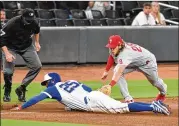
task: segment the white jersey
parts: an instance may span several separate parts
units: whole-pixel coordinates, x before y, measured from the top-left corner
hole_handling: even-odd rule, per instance
[[[70,81],[63,82],[59,82],[55,84],[55,86],[50,87],[46,89],[43,93],[47,95],[50,98],[58,100],[59,102],[72,109],[77,110],[87,111],[98,112],[117,113],[124,113],[129,112],[129,109],[127,103],[122,103],[119,101],[117,101],[104,94],[99,91],[92,91],[91,88],[74,80],[68,80]]]
[[[89,109],[88,110],[88,106],[89,105],[85,104],[84,98],[88,95],[86,94],[90,94],[88,93],[91,92],[91,88],[87,87],[87,86],[80,83],[74,80],[68,80],[70,81],[63,82],[59,82],[55,84],[55,88],[54,89],[53,87],[51,91],[50,89],[44,92],[45,93],[51,98],[59,100],[59,102],[73,109],[83,110],[88,111]],[[59,93],[54,93],[54,92],[58,92]]]
[[[125,45],[124,49],[120,52],[118,56],[116,57],[112,55],[114,59],[116,64],[123,65],[125,65],[129,67],[139,67],[145,65],[148,61],[149,59],[154,57],[154,55],[146,49],[136,44],[130,43],[125,43]]]

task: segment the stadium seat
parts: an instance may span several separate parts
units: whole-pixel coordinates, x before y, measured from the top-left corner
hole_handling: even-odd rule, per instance
[[[169,4],[174,6],[179,7],[179,1],[168,1]]]
[[[73,9],[75,10],[70,10],[71,14],[72,14],[72,18],[79,19],[86,19],[86,16],[84,11],[83,10]]]
[[[3,1],[4,10],[5,9],[9,9],[13,10],[18,9],[17,2],[15,1]]]
[[[69,15],[68,11],[60,9],[55,9],[57,10],[54,10],[55,17],[61,19],[69,19]]]
[[[79,9],[79,3],[78,5],[77,1],[67,1],[67,5],[69,9],[70,10],[75,9]]]
[[[162,13],[163,13],[163,14],[166,19],[173,18],[171,10],[173,10],[171,8],[168,8],[164,9]]]
[[[143,8],[143,4],[149,2],[147,1],[137,1],[137,3],[139,8]]]
[[[172,10],[172,14],[174,18],[179,18],[179,10]]]
[[[121,2],[120,1],[116,1],[116,10],[121,10],[122,8]]]
[[[108,26],[121,26],[125,25],[124,20],[123,18],[119,19],[120,18],[116,19],[107,19],[106,21]]]
[[[120,18],[120,17],[117,11],[113,10],[106,10],[105,13],[106,11],[106,16],[104,17],[112,19]]]
[[[37,2],[38,4],[39,9],[55,9],[55,3],[52,1],[39,1]]]
[[[56,9],[61,9],[70,10],[75,9],[79,9],[79,6],[77,2],[75,1],[55,1],[56,7]]]
[[[6,19],[10,19],[18,15],[17,10],[7,10],[6,8],[5,12],[6,16]]]
[[[69,19],[56,19],[56,26],[62,26],[60,27],[69,26],[74,26],[73,23],[73,21]]]
[[[67,6],[67,5],[66,1],[55,1],[56,7],[56,9],[62,9],[66,10]]]
[[[103,16],[101,12],[102,11],[96,10],[91,10],[93,17],[93,19],[99,19],[103,18]]]
[[[86,10],[86,9],[88,6],[88,1],[77,1],[78,3],[79,9],[82,10]]]
[[[142,11],[143,11],[143,8],[136,8],[132,9],[132,15],[129,17],[133,19],[134,18]]]
[[[134,13],[134,14],[140,11],[141,9],[140,7],[139,9],[137,2],[135,1],[121,1],[122,8],[123,14],[124,12],[124,17],[132,17],[136,16],[132,14]]]
[[[73,19],[73,22],[74,26],[90,26],[90,23],[88,19]]]
[[[125,25],[127,26],[131,25],[133,20],[129,18],[125,18],[124,21]]]
[[[40,26],[51,27],[52,26],[56,26],[55,20],[53,19],[38,19],[40,20],[39,23],[40,21]]]
[[[138,5],[136,1],[121,1],[122,10],[125,12],[126,11],[130,11],[135,8],[138,8]]]
[[[4,6],[1,0],[0,2],[0,9],[4,9]]]
[[[36,1],[20,1],[21,9],[29,8],[34,9],[38,9],[38,5]]]
[[[38,17],[42,19],[50,19],[55,18],[54,12],[50,10],[37,10]]]
[[[92,26],[107,26],[106,20],[104,19],[94,19],[90,20],[91,27]]]

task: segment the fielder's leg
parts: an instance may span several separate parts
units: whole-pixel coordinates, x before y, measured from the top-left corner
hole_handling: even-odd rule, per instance
[[[42,66],[41,62],[38,56],[36,51],[29,49],[31,50],[28,50],[21,55],[25,62],[26,62],[27,66],[30,70],[29,71],[25,77],[22,81],[21,85],[16,89],[16,93],[18,96],[18,100],[22,102],[25,102],[26,101],[25,98],[26,87],[31,83],[38,74],[39,73]]]
[[[157,69],[157,65],[155,57],[152,57],[149,61],[147,65],[140,67],[139,68],[140,71],[146,76],[150,83],[158,89],[160,93],[159,94],[156,99],[157,100],[165,101],[163,100],[165,100],[165,96],[167,92],[167,86],[161,78],[159,78]]]
[[[135,71],[135,69],[125,69],[122,76],[120,78],[117,83],[117,84],[120,88],[120,91],[122,95],[127,103],[132,102],[134,101],[132,97],[129,93],[128,89],[128,85],[125,78],[124,79],[124,74],[125,74]]]
[[[2,52],[3,69],[4,81],[5,82],[4,87],[4,94],[3,101],[6,102],[10,102],[11,100],[10,94],[11,94],[12,79],[12,78],[14,71],[15,64],[15,60],[14,58],[13,62],[7,62],[5,56],[6,55]],[[9,50],[9,51],[16,59],[16,53],[13,51]]]

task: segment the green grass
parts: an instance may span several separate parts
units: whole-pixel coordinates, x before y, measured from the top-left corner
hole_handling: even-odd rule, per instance
[[[157,88],[156,88],[150,84],[147,80],[130,80],[129,82],[128,80],[129,91],[134,98],[145,98],[156,97],[156,95],[158,92]],[[170,97],[174,96],[178,96],[178,79],[166,79],[165,82],[168,86],[168,92],[167,96]],[[27,95],[27,99],[28,99],[38,94],[46,88],[43,87],[39,85],[41,84],[37,83],[33,83],[29,85]],[[85,81],[82,83],[84,83],[89,86],[92,87],[93,90],[100,88],[102,85],[102,83],[98,81]],[[116,99],[122,99],[122,97],[119,90],[119,88],[117,85],[112,88],[112,92],[111,96]],[[18,84],[14,84],[12,87],[12,91],[11,95],[12,99],[12,102],[17,102],[17,97],[14,91]],[[3,90],[1,86],[1,98],[3,95]],[[44,101],[48,101],[50,100],[46,100]],[[2,98],[1,99],[2,101]]]
[[[158,92],[158,90],[154,87],[146,80],[130,80],[129,82],[128,80],[129,91],[134,98],[145,98],[156,97],[156,95]],[[55,126],[88,126],[90,125],[84,124],[76,124],[64,123],[46,122],[25,121],[23,120],[12,120],[2,119],[1,122],[2,126],[23,126],[21,125],[28,126],[50,126],[48,125]],[[168,86],[168,92],[167,97],[178,96],[178,79],[166,79],[165,82]],[[39,85],[41,84],[37,83],[31,83],[33,84],[29,85],[27,95],[27,99],[28,99],[38,94],[46,88],[43,87]],[[100,88],[102,85],[102,83],[97,81],[86,81],[82,83],[84,83],[89,86],[92,87],[93,90]],[[111,96],[116,99],[122,99],[118,86],[117,85],[112,88],[112,92]],[[17,102],[17,96],[16,96],[14,91],[18,84],[14,84],[13,87],[11,95],[12,97],[12,103]],[[1,93],[3,93],[3,89],[1,87]],[[50,100],[46,100],[44,101],[48,101]],[[1,97],[3,96],[2,94]]]
[[[135,98],[147,98],[156,97],[157,93],[159,92],[156,87],[152,86],[147,80],[129,80],[128,83],[129,91],[131,95]],[[167,97],[178,96],[178,79],[167,79],[163,81],[167,84],[168,87],[168,90]],[[118,86],[116,85],[112,88],[112,92],[111,97],[112,97],[116,99],[121,99],[123,98],[121,94]],[[93,81],[89,81],[87,82],[83,82],[88,85],[94,89],[98,89],[98,88],[103,85],[99,82]]]
[[[48,122],[42,122],[38,121],[40,122],[35,121],[31,121],[19,120],[12,120],[4,119],[2,120],[1,121],[1,126],[91,126],[93,125],[83,124],[76,124],[66,123],[62,123]]]

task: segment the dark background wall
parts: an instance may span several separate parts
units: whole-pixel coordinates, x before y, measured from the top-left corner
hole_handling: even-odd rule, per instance
[[[159,26],[151,27],[133,27],[129,26],[117,27],[106,27],[67,27],[61,28],[53,27],[49,28],[42,27],[40,35],[41,51],[39,52],[39,56],[43,64],[44,63],[103,63],[107,61],[108,53],[108,49],[104,47],[107,43],[109,35],[117,34],[121,35],[125,41],[134,43],[138,44],[142,46],[150,51],[156,55],[157,61],[178,61],[178,26],[167,26],[163,27]],[[24,61],[18,56],[16,63],[19,65],[23,65]]]

